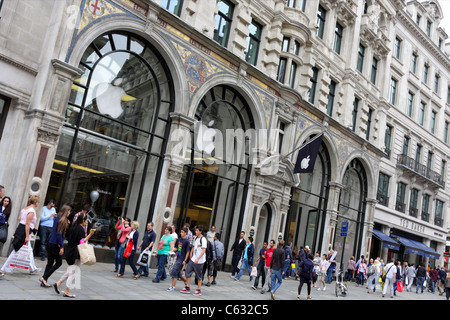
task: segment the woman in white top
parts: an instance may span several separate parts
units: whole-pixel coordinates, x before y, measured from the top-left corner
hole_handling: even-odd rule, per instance
[[[28,201],[28,204],[26,208],[22,209],[21,213],[19,217],[19,224],[16,230],[14,235],[14,239],[12,243],[14,249],[1,269],[1,275],[4,275],[3,272],[12,272],[15,267],[10,265],[12,260],[16,257],[17,252],[20,250],[23,245],[29,246],[29,242],[31,234],[35,228],[36,221],[37,219],[35,210],[39,204],[40,200],[39,196],[31,196]],[[30,274],[36,274],[39,270],[34,263],[34,258],[32,250],[30,250],[30,267],[29,265]]]
[[[319,291],[321,290],[326,291],[325,280],[327,269],[329,264],[326,258],[327,258],[326,254],[324,254],[323,253],[322,258],[320,261],[320,267],[318,281],[317,280],[318,285],[322,284],[322,288],[319,287],[318,290]]]

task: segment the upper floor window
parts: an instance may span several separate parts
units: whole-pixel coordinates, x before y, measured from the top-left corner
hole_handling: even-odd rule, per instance
[[[391,104],[395,104],[396,98],[397,84],[397,80],[396,80],[393,78],[391,78],[390,89],[389,97],[389,101]]]
[[[183,0],[162,0],[161,2],[161,6],[163,7],[174,14],[178,16],[180,16],[183,2]]]
[[[422,103],[421,101],[419,111],[419,116],[418,121],[420,125],[423,125],[424,123],[425,111],[426,105],[423,101]]]
[[[285,79],[286,69],[287,63],[287,59],[285,58],[280,58],[279,67],[278,65],[277,79],[280,83],[284,83]]]
[[[283,38],[282,47],[282,51],[285,52],[289,52],[290,40],[290,38],[289,37],[285,37]]]
[[[227,44],[231,27],[232,20],[234,8],[234,5],[230,1],[226,0],[221,0],[218,4],[219,11],[215,18],[216,23],[214,33],[214,40],[220,44],[225,47]]]
[[[300,48],[300,44],[299,42],[295,40],[294,43],[293,52],[295,55],[299,55]]]
[[[376,80],[378,67],[378,61],[374,56],[372,64],[371,78],[371,82],[374,84],[376,84]]]
[[[358,71],[362,72],[363,68],[364,59],[365,51],[365,47],[361,44],[360,43],[358,52],[357,69]]]
[[[352,131],[355,132],[356,130],[357,119],[358,109],[359,101],[361,101],[357,98],[356,97],[353,104],[352,119]]]
[[[343,35],[343,28],[337,21],[336,24],[334,38],[333,49],[336,53],[340,54],[341,48],[342,39]]]
[[[392,134],[393,127],[392,126],[387,124],[386,126],[385,135],[385,153],[389,155],[390,155],[391,146]]]
[[[412,54],[411,65],[411,72],[416,73],[417,67],[417,61],[418,55],[415,53]]]
[[[366,140],[369,140],[370,136],[370,132],[372,119],[373,109],[369,108],[367,115],[366,130]]]
[[[289,86],[294,89],[296,76],[297,70],[297,65],[294,61],[293,63],[292,61],[290,71]]]
[[[404,136],[403,143],[402,155],[407,156],[409,151],[410,138],[406,136]]]
[[[0,0],[0,12],[2,7],[3,1],[4,0]]]
[[[252,65],[256,65],[259,49],[261,39],[261,35],[262,27],[258,22],[252,21],[252,23],[249,27],[249,36],[247,39],[247,43],[248,43],[246,51],[246,61]]]
[[[416,19],[416,23],[419,27],[420,26],[421,16],[420,14],[417,14]]]
[[[438,93],[439,93],[439,88],[440,76],[437,74],[435,74],[434,89],[435,92]]]
[[[423,81],[426,85],[428,82],[428,76],[429,70],[429,66],[425,64],[424,66],[423,77]]]
[[[329,87],[328,101],[327,108],[327,113],[330,117],[332,114],[333,110],[334,100],[336,92],[336,82],[332,80],[331,81]]]
[[[407,107],[406,112],[407,116],[411,117],[412,115],[413,110],[414,94],[410,91],[409,93],[408,91]]]
[[[291,8],[295,8],[296,0],[288,0],[287,2],[287,6]]]
[[[431,120],[430,129],[431,133],[435,134],[436,120],[437,113],[436,111],[432,111]]]
[[[319,6],[317,16],[317,36],[322,39],[323,39],[325,23],[326,19],[326,11],[320,4]]]
[[[395,58],[400,59],[401,46],[402,40],[397,37],[396,38],[394,42],[394,51],[393,53]]]
[[[449,127],[449,122],[447,121],[445,122],[444,133],[444,142],[447,143],[448,143],[448,139]]]
[[[315,67],[312,68],[313,72],[313,75],[311,79],[310,79],[312,84],[310,89],[309,92],[309,97],[308,101],[313,104],[315,99],[315,95],[318,79],[318,74],[319,70]]]
[[[428,37],[432,36],[431,35],[431,28],[432,24],[430,20],[427,20],[426,32]]]

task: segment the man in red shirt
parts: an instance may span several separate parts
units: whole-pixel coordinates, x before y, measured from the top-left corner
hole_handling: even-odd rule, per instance
[[[275,249],[275,241],[271,239],[270,243],[270,247],[266,250],[264,258],[265,258],[265,267],[264,265],[265,278],[266,280],[263,287],[260,294],[264,294],[269,288],[270,290],[270,278],[271,280],[270,273],[270,265],[274,249]]]

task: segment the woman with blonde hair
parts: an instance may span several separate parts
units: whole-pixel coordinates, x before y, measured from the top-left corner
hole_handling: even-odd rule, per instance
[[[12,243],[14,249],[1,269],[1,273],[3,276],[3,272],[13,272],[14,267],[10,265],[12,260],[16,255],[19,250],[25,245],[30,246],[29,242],[31,233],[36,233],[35,227],[37,218],[36,213],[36,209],[40,201],[40,197],[36,196],[30,196],[26,207],[22,209],[19,218],[19,224],[14,234],[14,239]],[[39,271],[34,262],[34,258],[32,250],[30,250],[30,267],[29,265],[30,274],[34,274]]]
[[[44,274],[40,280],[41,284],[41,287],[52,287],[47,282],[48,278],[58,269],[62,266],[62,257],[64,253],[64,241],[66,232],[69,225],[69,216],[71,212],[71,207],[68,205],[63,205],[61,209],[58,213],[54,220],[53,227],[47,242],[46,247],[48,256],[47,263]]]
[[[131,240],[132,245],[132,249],[131,253],[129,257],[125,257],[123,254],[120,261],[121,261],[119,274],[116,276],[122,278],[124,274],[125,265],[127,258],[129,263],[129,264],[133,271],[134,276],[134,280],[137,280],[140,276],[134,262],[134,256],[135,256],[138,245],[139,232],[137,231],[139,227],[139,225],[138,221],[133,221],[131,224],[131,230],[129,234],[127,235],[125,241],[127,242],[126,244],[126,248],[129,244]]]

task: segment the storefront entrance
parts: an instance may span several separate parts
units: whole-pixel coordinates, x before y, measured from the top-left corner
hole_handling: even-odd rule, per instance
[[[85,73],[74,81],[56,153],[46,199],[55,199],[59,208],[64,204],[71,204],[76,212],[88,206],[89,228],[98,229],[89,242],[101,247],[112,248],[116,237],[115,224],[119,216],[139,221],[142,227],[151,220],[161,175],[163,160],[170,128],[169,112],[173,111],[174,99],[173,84],[167,66],[158,52],[145,40],[133,34],[121,32],[113,32],[99,36],[86,50],[78,67]]]
[[[230,141],[226,139],[228,130],[240,130],[244,132],[249,129],[253,129],[253,120],[248,106],[243,98],[235,89],[225,86],[219,86],[210,90],[203,98],[196,111],[196,119],[215,134],[215,139],[210,141],[210,145],[200,144],[194,126],[191,131],[191,146],[187,151],[185,158],[189,164],[185,164],[178,194],[177,205],[174,217],[174,223],[178,230],[187,222],[191,228],[198,225],[203,225],[207,231],[214,224],[217,232],[221,234],[221,240],[224,244],[226,253],[241,230],[243,222],[250,171],[248,138],[241,141],[234,138]],[[224,137],[224,141],[218,141],[219,137]]]

